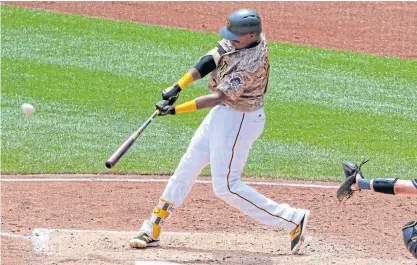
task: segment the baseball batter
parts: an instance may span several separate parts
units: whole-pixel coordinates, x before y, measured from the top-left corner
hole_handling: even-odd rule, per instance
[[[220,198],[263,224],[281,227],[290,233],[291,243],[291,252],[296,253],[302,245],[310,212],[308,210],[292,208],[287,204],[279,204],[266,197],[247,185],[241,182],[241,175],[253,143],[263,132],[265,122],[264,99],[268,84],[269,72],[268,50],[265,36],[262,32],[261,19],[256,11],[249,9],[239,9],[228,16],[227,26],[221,27],[220,34],[224,37],[214,49],[204,56],[176,83],[162,92],[162,102],[156,104],[161,116],[178,114],[213,107],[195,133],[187,150],[169,181],[158,203],[155,207],[149,219],[144,221],[138,236],[130,240],[130,246],[136,248],[144,248],[161,244],[159,239],[163,223],[170,218],[175,208],[181,205],[204,167],[210,164],[214,192]],[[186,103],[173,106],[184,86],[209,74],[209,95],[199,97]]]
[[[351,162],[343,162],[343,168],[346,178],[337,191],[337,198],[341,201],[350,198],[355,191],[360,191],[361,189],[370,190],[374,192],[395,195],[400,195],[417,196],[417,178],[410,181],[397,179],[398,178],[385,178],[365,179],[360,169],[363,164],[367,162],[365,159],[359,166]],[[404,243],[409,252],[417,259],[417,221],[410,221],[402,227]]]

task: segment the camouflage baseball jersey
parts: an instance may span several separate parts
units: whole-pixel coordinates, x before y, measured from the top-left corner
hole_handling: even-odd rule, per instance
[[[224,39],[218,43],[226,52],[221,55],[217,52],[218,48],[212,50],[209,54],[212,55],[216,64],[216,68],[210,73],[209,88],[211,93],[220,90],[230,98],[223,103],[238,111],[245,112],[251,112],[260,109],[264,104],[264,95],[267,89],[269,73],[269,68],[268,49],[264,33],[262,33],[260,43],[254,47],[245,49],[237,50],[232,46],[231,41]]]

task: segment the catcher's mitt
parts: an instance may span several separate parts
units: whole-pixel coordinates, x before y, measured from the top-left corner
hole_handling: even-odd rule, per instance
[[[403,237],[404,243],[407,248],[413,256],[417,259],[417,222],[415,221],[410,221],[412,222],[408,222],[403,228]]]
[[[361,166],[367,162],[370,161],[365,159],[359,166],[357,164],[350,162],[344,162],[343,164],[343,168],[346,179],[339,187],[337,190],[337,197],[339,201],[347,200],[348,199],[352,196],[354,191],[358,190],[354,190],[350,187],[355,183],[356,183],[356,175],[359,173],[362,178]]]

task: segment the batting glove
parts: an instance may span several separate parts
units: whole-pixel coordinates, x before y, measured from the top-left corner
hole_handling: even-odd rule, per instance
[[[179,95],[182,89],[181,89],[177,83],[175,83],[175,84],[165,89],[162,93],[162,99],[168,101],[168,105],[174,105],[176,101],[179,97]]]

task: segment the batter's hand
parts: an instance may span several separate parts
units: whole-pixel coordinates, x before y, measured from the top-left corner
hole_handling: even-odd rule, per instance
[[[158,116],[175,115],[175,106],[171,105],[168,105],[169,101],[167,100],[161,100],[160,102],[155,105],[157,110],[159,110]]]
[[[182,89],[181,89],[177,83],[176,83],[171,86],[165,89],[162,93],[162,99],[168,101],[168,105],[174,105],[176,101],[179,97],[179,95]]]

